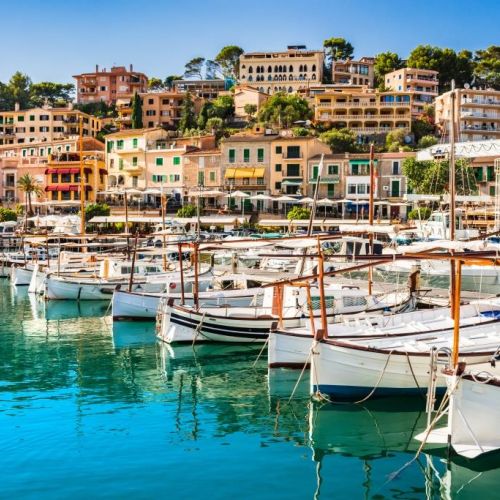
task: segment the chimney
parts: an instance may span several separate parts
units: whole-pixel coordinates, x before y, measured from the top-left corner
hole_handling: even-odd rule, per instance
[[[97,63],[95,67],[96,69],[95,70],[97,74],[99,71],[99,66]]]
[[[130,72],[133,72],[133,66],[134,65],[130,64]]]
[[[13,110],[17,111],[20,111],[20,104],[19,102],[15,102],[15,109]]]

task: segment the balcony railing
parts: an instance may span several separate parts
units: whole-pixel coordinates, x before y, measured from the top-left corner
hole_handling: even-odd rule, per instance
[[[462,99],[462,104],[470,104],[487,105],[491,105],[500,106],[500,100],[492,99],[488,99],[480,98],[482,99],[477,98],[473,98],[471,99]]]
[[[497,119],[500,119],[500,113],[485,113],[466,111],[462,111],[461,113],[461,117],[464,118],[472,117],[473,118]]]
[[[470,131],[475,132],[475,131],[480,132],[499,132],[500,134],[500,127],[496,127],[486,126],[486,127],[478,125],[462,125],[460,129],[462,131],[466,131],[466,132]]]
[[[370,107],[374,108],[385,107],[408,107],[411,105],[410,101],[402,102],[388,102],[384,101],[372,103],[358,102],[334,102],[328,103],[319,103],[316,107],[325,108],[340,108],[363,107]]]

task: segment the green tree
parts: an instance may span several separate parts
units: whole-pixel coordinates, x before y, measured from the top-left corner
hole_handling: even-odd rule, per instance
[[[451,86],[451,80],[454,79],[457,87],[462,87],[466,83],[471,83],[474,69],[474,63],[471,52],[464,50],[457,53],[454,50],[447,48],[434,47],[429,45],[419,45],[411,52],[406,65],[413,68],[434,70],[439,72],[438,77],[441,91],[448,91]]]
[[[133,129],[139,129],[143,128],[142,113],[142,101],[137,91],[134,95],[132,102],[131,125]]]
[[[231,95],[224,95],[218,97],[212,101],[212,106],[209,112],[209,117],[216,117],[220,118],[225,121],[228,120],[234,116],[234,97]]]
[[[198,127],[203,130],[206,126],[207,120],[212,116],[212,111],[213,105],[211,101],[205,101],[202,106],[198,115],[197,122]]]
[[[148,89],[151,90],[163,90],[165,86],[165,85],[164,81],[159,78],[155,77],[151,77],[148,81]]]
[[[206,60],[205,65],[205,78],[208,80],[213,80],[217,78],[218,74],[221,70],[220,67],[217,62],[216,62],[212,60]]]
[[[326,55],[331,65],[332,61],[343,60],[347,60],[352,58],[354,50],[353,46],[347,41],[343,38],[333,37],[325,40],[324,39],[323,46],[325,49]]]
[[[17,220],[17,214],[14,210],[2,207],[0,207],[0,222],[15,221]]]
[[[20,177],[17,183],[20,190],[25,193],[26,205],[26,212],[29,216],[33,214],[32,205],[32,196],[34,195],[38,197],[42,194],[43,190],[40,184],[36,181],[34,177],[29,174],[25,174]]]
[[[279,92],[271,96],[261,108],[258,115],[258,120],[266,125],[282,128],[290,128],[293,123],[297,121],[302,121],[310,119],[312,115],[312,111],[309,106],[308,102],[304,99],[296,95],[291,95]]]
[[[432,146],[437,144],[438,140],[435,136],[431,135],[424,135],[419,139],[418,144],[418,149],[424,149]]]
[[[217,117],[213,117],[208,119],[205,126],[206,130],[212,132],[217,135],[223,128],[224,126],[224,122],[221,118]]]
[[[292,130],[294,138],[295,137],[305,137],[311,135],[311,133],[310,129],[303,127],[294,127]]]
[[[170,75],[166,77],[164,83],[165,86],[168,90],[172,90],[173,88],[173,82],[177,80],[181,80],[182,78],[182,76],[176,75]]]
[[[183,98],[182,104],[179,123],[179,129],[183,132],[188,129],[192,129],[196,127],[196,121],[195,117],[194,104],[190,93],[188,91]]]
[[[59,101],[69,102],[76,87],[72,84],[65,84],[50,82],[41,82],[32,84],[30,85],[30,103],[34,106],[42,106],[46,101],[52,105]]]
[[[356,142],[356,136],[354,132],[346,127],[341,129],[332,129],[325,132],[320,135],[320,140],[329,146],[333,154],[334,153],[356,152],[358,148]]]
[[[475,64],[474,75],[479,81],[483,85],[493,88],[496,90],[500,90],[500,46],[496,45],[493,45],[483,50],[476,50],[474,58]]]
[[[93,203],[85,206],[85,219],[87,222],[94,217],[99,216],[106,216],[110,215],[110,207],[105,203]]]
[[[245,104],[244,107],[244,112],[246,113],[248,121],[254,120],[253,119],[254,117],[257,112],[257,105],[253,104]]]
[[[374,65],[375,81],[375,85],[379,90],[383,91],[386,89],[385,84],[385,80],[384,78],[386,74],[398,69],[404,67],[404,63],[401,58],[397,54],[393,52],[388,51],[376,55]]]
[[[8,86],[0,81],[0,111],[6,111],[14,109],[14,103],[12,95]]]
[[[237,78],[239,75],[239,57],[244,53],[243,48],[233,45],[223,47],[217,55],[214,60],[220,67],[222,73],[224,77],[233,77]]]
[[[423,116],[417,118],[413,121],[411,127],[413,135],[414,134],[416,142],[420,141],[421,138],[425,136],[432,136],[435,130],[435,126],[433,122],[428,119],[425,115],[421,115]]]
[[[408,212],[408,219],[411,220],[426,220],[430,218],[432,211],[429,207],[419,207],[417,208],[412,210]]]
[[[191,204],[187,204],[177,210],[176,216],[179,217],[183,218],[187,218],[195,216],[197,212],[197,208],[195,205]]]
[[[404,129],[397,129],[389,132],[386,137],[386,147],[389,152],[396,152],[400,150],[405,144],[405,139],[407,134]]]
[[[8,89],[10,93],[12,99],[14,103],[19,103],[21,109],[25,109],[29,107],[30,103],[30,94],[31,80],[28,75],[23,74],[18,71],[10,78],[8,85]]]
[[[403,172],[407,179],[408,189],[415,193],[426,194],[443,194],[449,192],[449,175],[450,167],[448,161],[440,160],[418,161],[414,158],[406,158],[403,163]],[[465,195],[469,195],[477,192],[477,182],[470,161],[464,159],[456,160],[455,168],[456,186],[456,194]]]
[[[185,78],[191,78],[196,77],[199,79],[203,79],[203,73],[202,73],[205,62],[205,58],[201,57],[195,57],[188,62],[185,66],[185,70],[184,75]]]
[[[290,220],[305,220],[309,219],[310,215],[310,210],[304,207],[300,206],[294,206],[288,211],[287,215],[287,219]]]

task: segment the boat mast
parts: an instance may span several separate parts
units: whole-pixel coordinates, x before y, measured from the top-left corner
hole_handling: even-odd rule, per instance
[[[449,227],[450,225],[449,239],[453,241],[455,238],[455,212],[456,190],[455,152],[455,132],[456,120],[455,116],[456,112],[456,104],[455,81],[451,80],[450,103],[450,111],[449,134],[450,147],[449,154],[449,181],[450,185],[449,189],[450,195],[450,220]]]
[[[80,231],[82,236],[85,235],[85,190],[84,173],[83,150],[83,117],[80,113],[79,122],[79,156],[80,186],[80,208],[81,224]]]
[[[369,225],[372,227],[374,223],[374,202],[375,180],[374,157],[374,144],[371,142],[370,147],[369,171],[370,177],[369,208]],[[373,268],[369,266],[368,271],[368,294],[372,296],[373,274]],[[369,234],[369,242],[370,252],[373,256],[373,230]]]

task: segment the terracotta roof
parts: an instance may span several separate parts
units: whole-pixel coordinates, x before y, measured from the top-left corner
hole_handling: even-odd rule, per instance
[[[159,131],[159,130],[163,131],[164,129],[160,127],[153,127],[155,128],[151,128],[131,129],[123,130],[110,134],[107,135],[106,138],[124,137],[137,135],[141,135],[147,132]]]
[[[216,155],[220,155],[221,151],[218,149],[207,149],[205,150],[194,150],[184,153],[184,156],[197,156]]]

